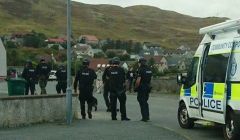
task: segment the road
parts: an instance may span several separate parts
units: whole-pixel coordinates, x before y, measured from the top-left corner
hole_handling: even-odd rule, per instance
[[[140,111],[139,106],[137,102],[136,95],[128,95],[127,104],[127,111],[128,117],[131,118],[131,122],[113,121],[110,120],[110,113],[106,113],[102,95],[102,94],[95,95],[98,99],[99,104],[97,112],[93,112],[93,120],[78,120],[74,121],[70,127],[62,123],[55,123],[39,124],[28,127],[11,129],[4,129],[0,130],[0,140],[17,139],[23,140],[28,139],[50,139],[48,140],[57,139],[79,139],[90,140],[94,139],[103,140],[116,140],[120,139],[135,140],[135,139],[142,140],[160,140],[158,139],[167,140],[223,140],[222,131],[220,127],[207,126],[203,126],[197,125],[193,130],[187,130],[180,128],[177,122],[177,115],[178,95],[152,94],[149,101],[150,109],[151,121],[147,123],[140,122]],[[49,82],[48,89],[49,93],[55,93],[54,88],[55,82]],[[2,85],[5,83],[1,83],[0,88],[6,87]],[[118,113],[118,120],[120,117]]]

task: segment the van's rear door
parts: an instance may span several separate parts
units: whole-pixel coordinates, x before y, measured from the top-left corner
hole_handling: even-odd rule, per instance
[[[229,63],[232,50],[233,43],[233,39],[225,39],[223,40],[218,40],[211,42],[210,48],[209,49],[208,54],[203,57],[204,61],[201,68],[202,75],[202,89],[201,110],[201,114],[204,119],[212,121],[221,123],[225,123],[226,98],[226,94],[227,88],[226,79],[228,71],[228,65]]]
[[[240,37],[234,39],[234,46],[233,48],[231,57],[229,67],[229,71],[227,81],[228,85],[227,96],[228,101],[227,104],[234,110],[240,110]]]

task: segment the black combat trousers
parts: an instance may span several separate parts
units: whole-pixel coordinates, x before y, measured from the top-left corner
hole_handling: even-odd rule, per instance
[[[65,95],[67,87],[67,82],[65,81],[58,81],[57,85],[56,86],[56,90],[58,94],[61,94],[61,90]]]
[[[129,91],[131,94],[132,90],[133,80],[132,79],[128,81],[128,85],[129,83],[128,87],[129,85]]]
[[[81,112],[82,118],[84,118],[85,120],[86,115],[85,108],[85,104],[87,101],[88,108],[87,110],[88,116],[91,120],[92,116],[92,113],[91,115],[92,110],[93,100],[93,96],[92,91],[93,93],[93,89],[92,87],[88,88],[90,87],[87,87],[79,89],[80,93],[79,92],[79,97]]]
[[[110,96],[109,86],[106,82],[104,85],[104,91],[103,95],[106,106],[108,110],[111,109],[111,104],[110,103],[111,99],[108,98],[110,97],[109,94]]]
[[[25,95],[28,95],[30,89],[31,95],[34,95],[35,87],[35,82],[30,80],[28,80],[25,86],[26,90],[25,91]]]
[[[120,107],[121,119],[123,119],[127,118],[126,113],[126,96],[125,92],[120,94],[117,94],[116,92],[112,92],[110,93],[111,107],[111,116],[114,121],[117,117],[117,99],[118,99],[120,103]]]
[[[146,89],[147,87],[145,88],[143,87],[139,89],[138,92],[137,99],[139,103],[141,111],[142,119],[143,120],[149,120],[149,106],[148,101],[149,97],[149,93]]]

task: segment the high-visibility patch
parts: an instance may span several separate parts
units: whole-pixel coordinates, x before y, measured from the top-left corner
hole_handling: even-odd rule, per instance
[[[225,87],[225,83],[214,83],[214,88],[213,99],[220,100],[224,99]]]
[[[181,87],[180,96],[184,96],[184,91],[183,86]]]
[[[236,83],[232,83],[231,86],[231,100],[240,100],[240,84],[238,83],[234,84]]]
[[[192,86],[191,89],[191,97],[198,97],[197,88],[196,84]]]

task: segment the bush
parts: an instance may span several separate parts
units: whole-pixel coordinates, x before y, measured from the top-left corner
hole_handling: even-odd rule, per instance
[[[14,42],[10,41],[7,41],[5,45],[6,48],[17,48],[17,46]]]

